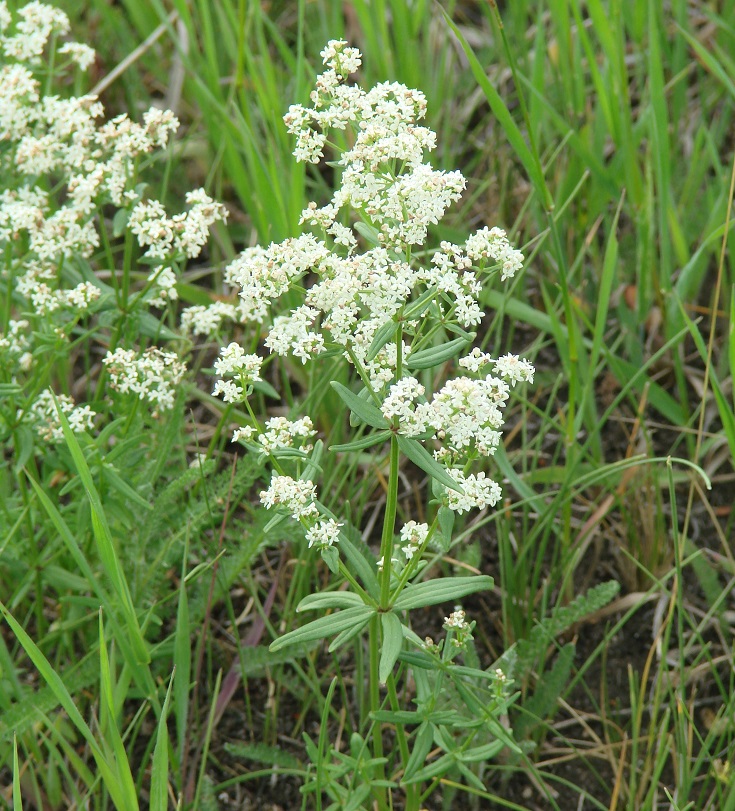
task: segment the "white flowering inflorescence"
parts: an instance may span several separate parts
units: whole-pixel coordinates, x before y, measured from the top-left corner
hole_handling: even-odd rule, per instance
[[[509,354],[497,360],[476,347],[458,361],[461,373],[434,392],[426,392],[433,378],[422,373],[451,359],[448,355],[432,362],[431,351],[455,338],[466,346],[484,316],[479,301],[484,281],[494,273],[504,282],[522,268],[523,258],[500,228],[481,227],[461,245],[443,241],[434,253],[423,248],[429,229],[462,194],[467,184],[459,171],[436,171],[424,158],[436,145],[436,135],[420,123],[427,109],[424,94],[395,83],[383,83],[365,92],[347,79],[361,65],[361,54],[343,41],[331,41],[321,54],[326,68],[317,79],[310,106],[292,105],[284,118],[288,131],[296,137],[295,159],[317,164],[325,157],[331,130],[348,130],[349,148],[336,155],[339,185],[327,205],[308,204],[300,221],[314,231],[265,247],[247,248],[226,270],[226,281],[241,288],[237,307],[190,308],[182,322],[195,333],[212,334],[227,317],[265,327],[264,347],[274,354],[292,357],[305,364],[325,353],[344,355],[363,384],[367,401],[376,404],[393,433],[412,441],[432,441],[434,457],[458,487],[445,490],[444,505],[457,512],[494,506],[501,497],[500,486],[483,472],[470,473],[469,462],[493,454],[498,446],[511,386],[534,378],[531,363]],[[315,519],[315,495],[306,502],[307,513],[294,508],[294,487],[300,494],[306,485],[275,475],[270,488],[261,495],[264,504],[286,506],[300,521]],[[398,573],[424,546],[429,528],[408,522],[394,546],[390,565]],[[236,438],[271,453],[282,447],[276,432],[248,426],[237,430]],[[214,391],[232,403],[246,399],[246,385],[231,372],[232,380],[219,380]],[[329,530],[307,527],[308,538],[324,547]],[[279,301],[286,293],[299,295],[298,304],[285,313]]]
[[[82,74],[95,62],[95,52],[88,45],[68,40],[69,20],[65,12],[38,1],[14,10],[0,0],[0,169],[4,178],[0,196],[0,297],[13,303],[0,322],[0,384],[11,384],[28,393],[21,417],[41,425],[53,417],[44,395],[35,394],[50,381],[34,379],[36,372],[48,378],[50,346],[62,358],[68,354],[69,340],[82,318],[104,311],[108,324],[116,304],[131,321],[149,306],[164,307],[177,298],[176,286],[183,264],[201,253],[213,224],[226,220],[226,209],[200,189],[187,193],[185,212],[169,215],[157,200],[142,199],[141,159],[167,146],[180,123],[172,112],[151,107],[137,124],[124,114],[105,121],[103,105],[93,95],[67,96],[70,73]],[[154,348],[139,356],[135,350],[118,347],[118,336],[106,361],[113,387],[134,393],[158,412],[170,408],[185,367],[171,354]],[[147,278],[135,266],[132,252],[121,274],[107,262],[115,261],[109,236],[120,236],[124,228],[135,237],[144,254]],[[107,253],[106,269],[114,274],[112,287],[103,284],[93,271],[100,247]],[[13,430],[11,419],[0,417],[0,433]],[[39,434],[56,442],[59,431],[48,429]],[[58,398],[63,408],[75,419],[66,399]],[[119,209],[112,222],[106,220],[109,208]],[[236,314],[223,306],[220,319]],[[77,425],[87,426],[86,416]]]
[[[33,426],[41,439],[50,443],[58,443],[64,440],[63,431],[57,408],[64,414],[72,431],[79,432],[92,429],[95,413],[87,406],[77,406],[71,397],[64,395],[56,395],[56,404],[54,400],[54,395],[48,389],[41,392],[35,400],[26,414],[19,413],[19,418],[23,418]]]
[[[154,406],[154,415],[161,411],[173,409],[176,393],[176,386],[184,375],[185,367],[174,353],[165,352],[156,348],[150,348],[139,354],[134,350],[118,349],[113,352],[108,352],[103,362],[107,367],[111,387],[121,394],[133,393],[142,401]]]

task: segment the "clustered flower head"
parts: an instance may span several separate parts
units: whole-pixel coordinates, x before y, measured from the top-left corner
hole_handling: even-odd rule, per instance
[[[107,367],[111,387],[121,394],[133,393],[141,400],[154,406],[154,417],[158,412],[172,409],[175,401],[177,385],[181,380],[186,370],[185,365],[179,361],[175,354],[152,347],[139,354],[131,349],[118,348],[113,352],[108,352],[103,362]]]
[[[221,211],[223,207],[208,196],[200,189],[198,193],[190,192],[186,194],[186,202],[192,207],[185,213],[168,217],[162,204],[156,200],[143,201],[136,204],[131,212],[128,224],[131,231],[137,238],[141,247],[147,247],[146,256],[152,259],[165,260],[173,254],[184,254],[190,257],[197,256],[208,238],[208,230],[211,224],[222,217]]]
[[[341,155],[342,182],[329,205],[321,210],[312,204],[303,212],[302,220],[320,227],[350,247],[354,244],[336,221],[339,211],[345,207],[364,213],[366,221],[376,227],[378,239],[386,245],[422,244],[425,239],[428,225],[438,223],[450,203],[459,199],[467,183],[460,172],[439,172],[424,162],[424,154],[436,147],[436,134],[429,129],[416,123],[426,115],[425,94],[396,83],[382,83],[367,91],[346,83],[347,77],[361,65],[361,53],[343,41],[331,41],[321,54],[327,68],[317,79],[316,89],[311,94],[312,108],[293,104],[284,118],[288,131],[297,137],[297,145],[293,155],[299,160],[317,163],[323,158],[329,130],[352,128],[357,133],[352,147]]]
[[[128,210],[127,224],[154,262],[146,289],[146,302],[160,307],[175,299],[178,261],[197,256],[206,242],[211,224],[225,219],[226,211],[200,189],[187,194],[188,211],[168,217],[158,201],[141,201],[138,173],[140,157],[165,147],[180,124],[172,112],[152,107],[138,124],[124,114],[104,122],[102,104],[92,95],[61,97],[45,91],[44,62],[55,48],[54,71],[61,76],[71,63],[84,72],[94,60],[94,51],[83,43],[56,41],[70,30],[67,14],[41,2],[32,2],[11,13],[5,0],[0,0],[0,166],[5,184],[0,194],[0,247],[11,266],[15,292],[28,301],[30,311],[43,317],[54,312],[58,321],[75,319],[100,296],[100,287],[88,279],[80,280],[75,268],[77,260],[89,257],[100,247],[99,212],[107,204]]]
[[[252,384],[261,380],[260,371],[263,359],[255,354],[246,354],[240,345],[232,341],[228,346],[221,349],[219,358],[215,363],[215,371],[223,377],[217,380],[213,392],[213,396],[222,395],[225,402],[235,403],[240,402],[246,398],[250,392]],[[230,380],[223,379],[227,377],[235,378]]]
[[[467,621],[465,612],[461,607],[456,607],[454,612],[444,619],[443,627],[446,631],[451,632],[451,644],[453,649],[458,650],[463,650],[467,648],[473,639],[472,632],[476,623]]]
[[[265,424],[265,430],[260,433],[252,426],[246,426],[235,430],[232,441],[242,441],[257,444],[261,451],[268,455],[274,455],[280,450],[298,449],[306,455],[313,449],[313,445],[308,441],[316,435],[316,431],[311,420],[308,416],[292,421],[284,417],[277,416],[268,419]]]
[[[300,521],[305,528],[309,547],[315,547],[321,550],[328,549],[338,542],[340,529],[343,525],[334,519],[321,517],[316,502],[316,487],[313,482],[307,479],[294,479],[290,476],[273,473],[269,488],[259,494],[261,503],[268,508],[279,506],[285,508],[295,520]]]
[[[485,279],[492,273],[507,281],[522,268],[523,257],[500,228],[481,227],[462,244],[441,241],[438,251],[417,250],[427,239],[428,231],[461,196],[466,186],[461,173],[435,170],[425,157],[436,147],[436,134],[420,123],[427,112],[424,94],[395,83],[383,83],[366,91],[348,81],[361,64],[361,53],[340,39],[329,42],[321,55],[325,66],[310,97],[310,106],[292,104],[284,118],[287,129],[296,138],[295,159],[319,164],[329,149],[334,150],[339,183],[330,201],[321,207],[312,201],[302,212],[301,222],[313,232],[245,251],[226,269],[226,282],[240,288],[238,304],[188,309],[181,322],[196,334],[213,334],[227,318],[258,324],[269,352],[298,359],[303,365],[326,353],[344,355],[395,434],[431,444],[435,458],[457,484],[457,490],[445,488],[443,503],[457,513],[494,506],[501,498],[500,486],[483,472],[469,473],[469,462],[493,454],[499,443],[511,385],[533,379],[533,365],[513,354],[497,359],[477,348],[460,360],[461,375],[446,381],[434,394],[426,391],[427,378],[412,372],[431,367],[424,362],[432,347],[457,335],[465,336],[485,318],[479,301]],[[260,496],[265,506],[284,505],[298,521],[309,520],[313,495],[302,504],[297,495],[307,492],[301,481],[275,475],[270,488]],[[429,529],[411,522],[404,527],[391,553],[391,569],[398,571],[421,553]],[[235,431],[235,438],[274,454],[281,446],[282,429],[291,443],[290,429],[276,427],[262,431],[248,425]],[[233,403],[247,397],[246,386],[235,378],[218,381],[214,391]],[[348,130],[348,148],[340,152],[329,142],[329,132]],[[309,529],[307,537],[323,547],[332,525]],[[287,293],[300,302],[285,313],[280,303]]]
[[[64,436],[62,427],[57,408],[64,414],[72,431],[78,433],[88,430],[92,430],[95,413],[87,406],[77,406],[72,398],[66,395],[58,394],[55,398],[50,389],[46,389],[40,393],[25,414],[19,413],[19,416],[32,424],[38,435],[43,441],[53,444],[63,442]]]
[[[420,313],[410,318],[410,303],[426,291],[433,293],[430,315],[468,330],[480,323],[484,314],[478,303],[483,274],[497,268],[505,280],[522,267],[523,255],[511,246],[501,228],[483,228],[471,236],[463,246],[443,241],[425,265],[409,259],[410,248],[426,240],[428,226],[439,221],[449,204],[460,197],[465,184],[459,173],[438,172],[424,161],[424,154],[435,147],[435,134],[416,123],[425,115],[426,103],[422,93],[394,84],[381,84],[368,92],[347,83],[348,71],[359,65],[360,54],[342,41],[329,42],[322,55],[328,68],[318,79],[310,108],[294,104],[285,117],[288,130],[297,136],[296,158],[304,158],[303,150],[311,150],[311,159],[320,160],[328,129],[353,129],[355,144],[340,156],[341,182],[331,202],[321,208],[310,202],[301,219],[322,233],[326,241],[308,233],[270,246],[249,248],[226,269],[227,281],[241,288],[236,318],[244,322],[271,323],[265,346],[276,354],[294,356],[304,363],[335,347],[341,347],[348,360],[366,371],[372,385],[378,389],[393,381],[398,354],[410,355],[411,340],[399,345],[393,340],[386,341],[377,353],[369,353],[373,340],[386,323],[400,319],[405,337],[416,337],[425,322]],[[221,303],[204,310],[194,309],[184,314],[184,323],[196,332],[211,334],[223,318]],[[374,245],[360,254],[353,230],[339,220],[343,214],[358,218],[374,239]],[[286,314],[277,311],[278,299],[290,290],[301,288],[310,279],[302,304]]]
[[[398,538],[399,543],[393,549],[394,555],[391,559],[391,568],[396,573],[400,573],[404,567],[423,547],[429,536],[429,525],[410,520],[401,529]],[[382,556],[377,563],[378,570],[382,570],[384,565]]]

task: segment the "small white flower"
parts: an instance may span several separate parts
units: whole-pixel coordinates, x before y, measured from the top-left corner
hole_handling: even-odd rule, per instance
[[[232,437],[233,442],[239,441],[250,442],[257,432],[255,428],[251,426],[245,426],[235,430]]]
[[[102,362],[107,366],[111,387],[122,394],[133,393],[142,401],[147,402],[155,407],[154,416],[161,410],[169,410],[174,407],[176,388],[187,369],[174,353],[168,353],[152,346],[139,355],[133,350],[118,349],[113,352],[108,352]]]
[[[217,380],[212,393],[213,397],[221,395],[225,403],[237,403],[242,401],[243,397],[243,387],[238,385],[234,381]]]
[[[67,42],[60,47],[58,53],[65,55],[69,55],[72,61],[77,64],[82,71],[86,71],[91,66],[95,59],[96,54],[94,49],[85,44],[77,42]]]
[[[451,629],[456,630],[460,630],[466,628],[467,626],[465,611],[461,609],[457,609],[444,619],[444,626],[447,630]]]
[[[460,469],[447,468],[447,472],[464,490],[463,494],[451,489],[446,489],[447,499],[449,508],[461,514],[472,509],[483,509],[488,506],[493,506],[500,500],[502,493],[500,486],[483,472],[476,474],[465,475]]]
[[[282,505],[290,511],[293,518],[297,520],[319,514],[314,502],[316,498],[316,486],[310,480],[295,480],[290,477],[273,473],[271,483],[268,489],[260,493],[261,503],[268,508],[278,505]]]
[[[33,425],[40,438],[48,443],[58,443],[64,441],[64,435],[56,404],[61,412],[65,415],[71,428],[76,434],[93,429],[93,419],[97,414],[87,406],[76,406],[72,398],[61,394],[56,395],[56,403],[50,389],[46,389],[39,394],[27,413],[26,417]]]
[[[417,547],[422,545],[425,541],[428,535],[428,525],[424,523],[418,523],[412,520],[402,527],[400,533],[401,543],[404,545],[411,544]]]
[[[221,329],[224,320],[235,320],[237,315],[235,306],[224,302],[215,302],[208,306],[193,306],[182,310],[181,327],[186,334],[190,332],[196,336],[205,336],[212,337]]]
[[[481,351],[478,347],[474,347],[469,354],[459,359],[458,363],[460,367],[465,368],[472,372],[477,372],[485,365],[492,362],[493,358],[488,354]]]
[[[512,387],[518,382],[533,382],[535,370],[532,364],[528,361],[512,354],[507,354],[494,361],[495,372],[509,381]]]
[[[290,421],[283,417],[274,417],[268,419],[265,426],[266,430],[258,436],[257,441],[264,452],[269,454],[278,449],[285,449],[299,446],[302,451],[307,452],[313,447],[309,444],[301,444],[301,440],[313,437],[317,433],[309,416],[295,421]]]
[[[424,394],[425,388],[415,377],[405,377],[395,383],[391,386],[388,394],[381,406],[381,412],[388,421],[398,418],[400,432],[408,436],[413,436],[423,433],[427,427],[427,421],[420,416],[420,407],[416,406],[416,399]]]
[[[309,548],[316,546],[323,549],[331,546],[335,543],[339,541],[339,528],[343,526],[343,523],[338,523],[333,519],[322,519],[307,530],[306,535]]]

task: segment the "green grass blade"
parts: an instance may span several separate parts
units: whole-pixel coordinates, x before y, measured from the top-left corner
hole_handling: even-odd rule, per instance
[[[142,633],[127,582],[112,540],[112,534],[99,495],[80,445],[66,418],[57,403],[57,409],[66,442],[90,504],[93,530],[100,557],[121,604],[131,645],[140,665],[145,665],[150,662],[150,653]]]
[[[20,780],[20,771],[18,758],[17,741],[15,734],[13,737],[13,811],[22,811],[21,789]]]
[[[102,610],[99,611],[100,677],[100,728],[108,743],[114,756],[117,785],[122,797],[125,808],[134,811],[138,810],[137,794],[134,780],[131,773],[129,760],[117,724],[117,716],[111,668],[106,646]]]
[[[506,105],[491,83],[473,50],[460,30],[445,11],[445,20],[457,37],[469,62],[474,77],[483,92],[494,114],[498,120],[516,155],[521,162],[547,212],[554,208],[553,201],[544,178],[543,172],[539,158],[529,147]]]
[[[168,811],[168,755],[169,741],[166,721],[172,689],[175,679],[175,667],[171,677],[158,722],[155,747],[153,755],[151,775],[150,811]]]
[[[178,757],[182,757],[186,740],[191,672],[191,633],[189,607],[186,585],[186,567],[188,559],[189,540],[187,535],[184,547],[177,613],[176,630],[174,640],[174,668],[178,675],[174,683],[174,708],[176,724],[178,749]]]
[[[115,767],[108,761],[107,757],[82,716],[63,682],[39,648],[2,602],[0,602],[0,611],[24,650],[45,682],[51,687],[59,702],[66,712],[71,722],[84,738],[89,746],[103,780],[118,811],[128,811],[125,798],[120,791]]]

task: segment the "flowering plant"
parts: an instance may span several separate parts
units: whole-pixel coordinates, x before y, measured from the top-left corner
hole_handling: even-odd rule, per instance
[[[506,281],[522,267],[523,258],[499,228],[482,228],[460,245],[444,242],[433,252],[424,247],[430,229],[466,188],[461,172],[436,171],[423,157],[436,145],[435,133],[419,124],[427,107],[422,92],[386,82],[366,92],[347,79],[361,64],[361,54],[343,41],[331,41],[321,54],[327,69],[318,77],[309,108],[294,104],[283,120],[296,139],[295,158],[319,164],[327,147],[339,154],[340,183],[328,205],[308,204],[300,221],[314,232],[243,252],[227,269],[227,278],[240,287],[239,304],[228,315],[256,325],[271,356],[293,356],[301,365],[340,355],[350,368],[349,384],[332,382],[358,432],[354,441],[328,449],[337,454],[373,449],[377,459],[387,456],[390,469],[379,554],[364,551],[348,524],[319,501],[316,482],[324,449],[309,419],[259,421],[247,400],[269,361],[231,344],[221,350],[214,393],[244,409],[247,423],[236,429],[233,439],[271,460],[273,471],[269,486],[260,495],[263,504],[300,523],[309,544],[348,588],[312,595],[303,600],[299,610],[339,609],[275,640],[272,650],[333,636],[330,651],[368,629],[370,652],[374,757],[383,756],[380,726],[382,703],[377,683],[388,685],[390,707],[396,712],[395,666],[438,655],[440,649],[421,640],[410,627],[410,610],[459,599],[493,585],[491,576],[429,578],[431,554],[450,546],[455,514],[495,506],[501,497],[501,486],[479,466],[497,449],[511,388],[520,382],[532,382],[534,370],[530,362],[510,354],[497,358],[470,346],[484,315],[477,300],[482,287],[496,275]],[[396,525],[400,458],[407,458],[431,478],[432,487],[431,522]],[[419,767],[439,728],[433,719],[416,714],[415,723],[424,723],[403,783],[427,778]],[[471,642],[471,632],[459,609],[446,621],[456,644],[443,649],[445,666]],[[184,323],[201,332],[220,322],[221,310],[199,308],[184,313]],[[340,130],[350,147],[340,150],[330,136]],[[287,293],[301,302],[284,313],[281,302]],[[459,374],[438,385],[456,357]],[[495,741],[513,743],[493,722]],[[429,686],[418,702],[429,704]]]
[[[63,11],[38,2],[29,3],[12,16],[5,2],[0,2],[0,160],[4,181],[0,199],[0,247],[3,257],[0,286],[5,304],[0,313],[0,378],[4,399],[0,407],[0,439],[11,437],[24,462],[32,446],[31,429],[44,442],[59,443],[63,437],[51,391],[75,362],[74,349],[79,335],[96,336],[106,350],[93,400],[98,402],[105,389],[105,371],[114,397],[132,394],[136,399],[153,405],[153,417],[173,407],[176,389],[185,369],[175,354],[155,348],[124,347],[127,338],[173,337],[148,310],[152,307],[164,309],[178,296],[175,285],[185,259],[198,256],[214,223],[225,219],[225,210],[201,189],[188,193],[186,212],[169,217],[159,201],[145,199],[139,173],[148,155],[166,146],[179,124],[172,112],[153,108],[144,113],[141,125],[122,115],[104,122],[102,104],[92,95],[64,97],[47,92],[55,80],[75,71],[84,71],[94,62],[94,50],[81,43],[56,41],[69,32],[69,20]],[[88,405],[77,407],[69,391],[58,400],[74,431],[91,430],[97,413]],[[124,265],[119,270],[112,239],[124,238]],[[145,252],[139,261],[148,268],[141,276],[135,265],[134,239]],[[100,255],[108,267],[109,285],[94,269]],[[99,213],[110,207],[117,211],[110,221]]]

